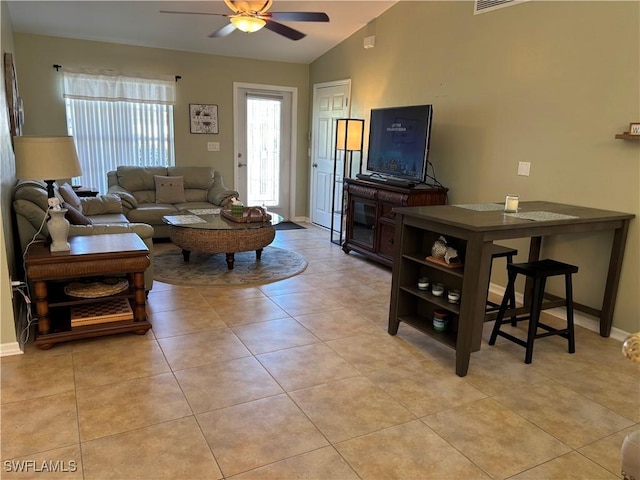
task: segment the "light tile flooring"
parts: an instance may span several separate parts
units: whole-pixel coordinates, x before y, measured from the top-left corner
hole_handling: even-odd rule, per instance
[[[567,354],[565,340],[556,337],[536,341],[533,365],[523,364],[524,349],[505,340],[490,348],[486,343],[488,323],[482,350],[473,354],[468,376],[461,378],[454,374],[455,353],[403,324],[395,337],[386,333],[391,272],[329,243],[327,232],[307,224],[307,230],[279,231],[274,245],[299,251],[310,263],[303,275],[256,288],[180,287],[156,283],[147,302],[153,329],[144,336],[129,334],[60,344],[45,352],[29,346],[25,355],[2,358],[2,478],[171,479],[387,479],[619,479],[621,445],[626,435],[640,427],[640,369],[622,356],[620,342],[578,327],[576,354]],[[75,472],[36,474],[46,468]],[[28,473],[10,472],[20,464],[29,469]]]

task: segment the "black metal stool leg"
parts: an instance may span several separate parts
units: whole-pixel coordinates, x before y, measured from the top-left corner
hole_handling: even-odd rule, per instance
[[[534,341],[536,337],[544,293],[545,285],[546,282],[544,277],[534,279],[532,298],[527,338],[527,343],[525,357],[525,364],[531,364],[532,360]]]
[[[509,308],[511,309],[516,309],[515,288],[513,288],[509,297]],[[514,255],[511,254],[507,255],[507,266],[513,263],[513,256]],[[511,317],[511,325],[515,327],[517,324],[517,320],[516,322],[517,317],[518,316],[514,315],[512,316]]]
[[[568,353],[575,353],[575,342],[574,321],[573,310],[572,281],[571,274],[565,274],[565,289],[567,322],[568,336]]]
[[[493,329],[489,341],[489,345],[494,345],[499,331],[501,326],[504,322],[504,318],[511,296],[514,295],[515,289],[515,282],[517,273],[509,271],[508,275],[508,279],[507,288],[503,297]]]

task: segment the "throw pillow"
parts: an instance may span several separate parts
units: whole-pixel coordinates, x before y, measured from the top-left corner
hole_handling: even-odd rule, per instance
[[[156,203],[162,203],[173,204],[186,202],[184,188],[184,176],[176,176],[172,177],[155,175],[154,177],[155,183]]]
[[[58,187],[58,191],[62,197],[65,203],[70,205],[80,212],[82,212],[82,204],[80,199],[75,192],[72,187],[68,183],[64,183],[64,184]]]
[[[66,208],[67,210],[65,217],[71,225],[92,225],[92,220],[87,217],[81,212],[68,203],[63,203],[62,208]]]

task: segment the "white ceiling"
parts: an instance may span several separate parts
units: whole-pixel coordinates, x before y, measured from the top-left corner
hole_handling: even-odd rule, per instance
[[[208,38],[209,34],[228,23],[228,19],[222,16],[161,14],[159,10],[169,10],[220,13],[230,13],[228,7],[220,0],[198,1],[179,0],[175,1],[141,0],[135,1],[50,1],[33,1],[18,0],[7,2],[14,33],[28,33],[135,45],[229,56],[308,64],[363,27],[397,2],[393,1],[308,1],[304,0],[294,1],[275,0],[269,11],[318,11],[328,13],[330,23],[294,22],[281,22],[308,35],[304,39],[293,41],[265,29],[249,34],[237,31],[224,38]]]

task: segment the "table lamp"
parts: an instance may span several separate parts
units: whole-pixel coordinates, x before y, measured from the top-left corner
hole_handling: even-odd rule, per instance
[[[47,185],[47,192],[50,217],[47,224],[48,229],[52,242],[50,246],[50,252],[62,252],[71,250],[67,240],[69,229],[69,223],[65,216],[67,209],[61,208],[59,200],[55,195],[53,185],[56,179],[76,177],[81,175],[81,170],[72,136],[15,136],[14,141],[14,150],[16,162],[16,177],[23,180],[44,180]]]

